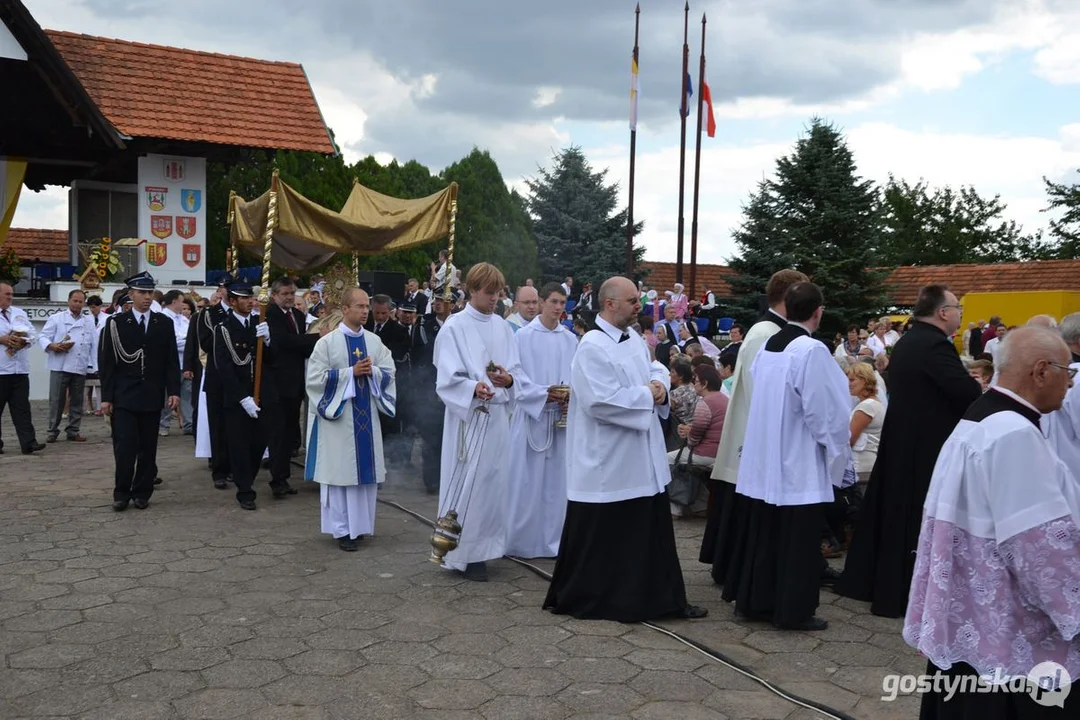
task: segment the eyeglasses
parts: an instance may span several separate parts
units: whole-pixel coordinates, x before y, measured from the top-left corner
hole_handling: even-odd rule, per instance
[[[942,309],[953,308],[957,309],[957,310],[962,312],[963,308],[963,304],[946,304],[941,306]]]
[[[1073,379],[1076,375],[1079,369],[1071,367],[1057,363],[1048,361],[1049,365],[1063,370],[1065,371],[1069,379]]]

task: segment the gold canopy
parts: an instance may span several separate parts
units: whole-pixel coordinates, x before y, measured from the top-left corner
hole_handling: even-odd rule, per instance
[[[451,204],[456,198],[458,184],[452,183],[441,192],[419,199],[407,200],[390,197],[364,187],[355,180],[350,195],[339,213],[325,208],[306,198],[276,177],[276,214],[270,260],[275,264],[293,271],[309,271],[328,263],[336,252],[353,253],[359,255],[377,255],[410,248],[448,236],[450,229]],[[230,198],[231,243],[255,254],[263,255],[272,190],[250,201],[234,195]]]

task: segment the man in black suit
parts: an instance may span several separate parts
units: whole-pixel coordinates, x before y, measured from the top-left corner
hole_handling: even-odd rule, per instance
[[[213,351],[213,365],[221,386],[224,405],[223,415],[230,452],[230,462],[233,480],[237,488],[237,501],[244,510],[256,510],[254,480],[260,467],[263,454],[267,447],[267,420],[260,420],[261,406],[272,407],[279,402],[274,381],[275,346],[271,341],[269,326],[251,313],[254,301],[252,287],[244,281],[234,281],[227,287],[231,310],[222,322],[214,328]],[[257,404],[254,398],[256,344],[260,337],[264,344],[260,399]]]
[[[296,285],[287,275],[273,281],[271,288],[271,302],[268,306],[265,320],[269,328],[276,355],[275,367],[271,370],[281,404],[272,408],[263,403],[264,413],[269,413],[270,434],[269,438],[271,486],[274,499],[297,493],[288,482],[291,471],[290,459],[301,443],[300,409],[305,395],[306,363],[320,335],[307,333],[304,314],[295,309]]]
[[[394,303],[388,295],[378,294],[371,297],[371,312],[365,329],[375,333],[390,351],[397,367],[407,362],[407,357],[409,350],[409,335],[407,330],[391,316]],[[402,416],[400,410],[395,418],[380,418],[384,444],[385,459],[389,462],[401,463],[401,446],[398,442],[399,438],[395,438],[393,442],[387,442],[388,436],[399,435],[402,430]]]
[[[405,296],[399,305],[410,305],[414,307],[418,316],[422,317],[426,314],[428,302],[427,296],[422,292],[420,292],[418,281],[414,278],[410,278],[407,283]]]
[[[445,298],[445,290],[441,289],[433,295],[433,314],[423,316],[415,333],[410,352],[411,366],[411,376],[413,388],[410,411],[422,440],[422,476],[426,491],[430,494],[439,493],[441,462],[442,437],[444,420],[444,407],[436,391],[436,371],[433,357],[436,338],[448,317],[456,299],[456,292],[448,302]]]
[[[103,412],[111,417],[115,465],[114,510],[123,512],[131,501],[137,509],[147,509],[156,476],[157,425],[164,403],[173,410],[179,405],[180,371],[173,321],[163,315],[149,311],[156,285],[153,277],[144,272],[126,280],[133,303],[131,309],[110,319],[101,339],[99,358]]]

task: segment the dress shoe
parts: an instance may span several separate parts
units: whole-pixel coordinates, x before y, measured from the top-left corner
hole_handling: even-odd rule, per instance
[[[681,617],[687,619],[698,619],[706,617],[708,614],[708,610],[699,606],[691,605],[686,605],[681,614]]]
[[[826,567],[821,574],[820,584],[823,586],[834,586],[841,576],[840,572],[831,567]]]
[[[485,562],[477,562],[475,563],[468,563],[464,572],[465,579],[476,582],[487,582],[489,578]]]
[[[298,490],[290,485],[286,483],[285,490],[286,495],[298,495]]]
[[[287,492],[283,489],[278,488],[274,488],[272,491],[272,495],[273,499],[283,499],[287,497]]]
[[[135,508],[140,510],[147,509],[149,503],[148,499],[140,498],[136,498],[131,502]]]
[[[820,631],[828,628],[828,620],[815,616],[809,619],[800,623],[788,624],[776,624],[777,629],[786,630],[813,631]]]
[[[355,539],[345,536],[338,539],[338,544],[340,549],[347,552],[354,552],[358,550],[358,538]]]
[[[242,500],[238,501],[241,508],[245,510],[256,510],[256,505],[254,500]]]
[[[58,436],[54,435],[49,435],[46,442],[49,444],[52,444],[58,441]]]
[[[3,455],[4,453],[4,452],[3,448],[0,448],[0,455]]]
[[[67,437],[67,440],[73,442],[86,442],[86,438],[80,434],[75,434],[77,435]]]
[[[112,503],[112,509],[118,512],[126,510],[128,506],[129,502],[128,500],[117,500]]]
[[[23,455],[29,455],[35,452],[40,451],[45,449],[46,445],[39,442],[34,442],[22,450]]]
[[[216,489],[223,490],[227,489],[227,484],[225,479],[214,479],[213,484]]]
[[[163,483],[163,479],[159,477],[155,477],[153,483],[155,486],[160,485]]]
[[[771,621],[771,614],[762,612],[743,612],[736,609],[734,614],[737,621],[750,622],[767,622]]]

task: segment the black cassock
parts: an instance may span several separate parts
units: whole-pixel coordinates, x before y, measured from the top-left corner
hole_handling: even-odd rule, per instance
[[[942,331],[931,325],[916,321],[894,347],[889,362],[890,394],[877,457],[840,581],[836,585],[837,592],[851,598],[870,602],[873,615],[897,618],[905,615],[920,530],[923,506],[938,453],[971,403],[982,395],[979,383],[968,375],[952,342]]]

